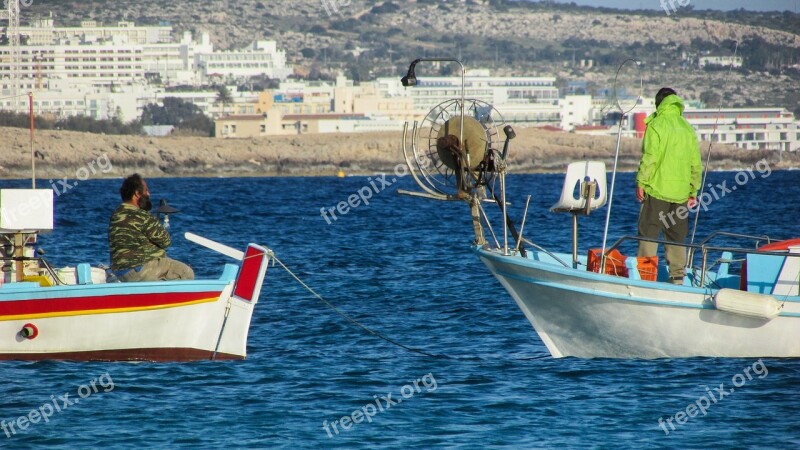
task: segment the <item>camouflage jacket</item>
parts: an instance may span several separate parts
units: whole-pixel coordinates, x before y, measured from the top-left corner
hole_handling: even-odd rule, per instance
[[[110,219],[108,234],[111,260],[111,269],[116,271],[135,268],[153,259],[165,256],[166,250],[171,243],[170,235],[158,220],[148,212],[128,203],[122,203],[114,212]]]

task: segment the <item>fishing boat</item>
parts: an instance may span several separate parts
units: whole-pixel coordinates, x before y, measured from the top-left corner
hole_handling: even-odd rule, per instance
[[[106,270],[83,263],[67,268],[53,268],[33,249],[37,236],[53,229],[53,191],[49,189],[1,189],[0,194],[0,236],[2,240],[2,277],[0,281],[0,360],[107,360],[187,361],[209,359],[243,359],[246,355],[247,338],[253,311],[259,297],[270,254],[270,250],[253,243],[241,251],[190,233],[185,234],[187,239],[238,260],[238,264],[223,264],[219,278],[189,280],[128,283],[106,282]]]
[[[547,242],[533,242],[523,236],[530,198],[526,204],[519,231],[509,215],[506,200],[507,157],[514,130],[491,105],[464,96],[464,69],[460,62],[446,57],[415,60],[402,80],[404,87],[425,84],[416,77],[415,66],[424,61],[455,62],[462,66],[462,97],[438,104],[420,122],[406,123],[403,133],[403,150],[409,170],[421,191],[400,191],[404,194],[442,201],[466,202],[469,208],[474,237],[471,249],[513,298],[553,357],[608,358],[744,357],[800,357],[800,240],[777,241],[766,236],[751,236],[719,231],[696,243],[684,244],[690,263],[698,259],[698,267],[689,267],[682,285],[671,284],[666,264],[655,258],[624,257],[620,246],[640,241],[667,242],[625,235],[609,246],[606,241],[616,170],[616,158],[609,189],[605,163],[596,161],[576,161],[568,166],[560,197],[550,210],[555,214],[570,214],[572,227],[572,253],[547,250]],[[608,210],[603,242],[581,252],[578,248],[578,219],[604,207]],[[728,241],[742,242],[731,247]]]

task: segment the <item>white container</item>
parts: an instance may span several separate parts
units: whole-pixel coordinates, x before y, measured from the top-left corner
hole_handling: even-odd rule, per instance
[[[76,267],[65,267],[54,270],[60,279],[64,284],[71,285],[77,284],[77,271]],[[92,284],[102,284],[106,282],[106,274],[104,270],[96,267],[91,267],[91,278]]]

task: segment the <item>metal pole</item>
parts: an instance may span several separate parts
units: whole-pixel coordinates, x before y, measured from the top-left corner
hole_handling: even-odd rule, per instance
[[[605,224],[602,243],[601,264],[601,274],[605,274],[606,258],[605,252],[606,246],[611,214],[617,169],[618,159],[621,141],[622,127],[626,114],[623,113],[620,120],[619,128],[616,146],[611,186],[609,192],[609,198]]]
[[[531,197],[532,196],[528,195],[521,225],[516,247],[516,249],[518,252],[523,241],[523,236],[524,228],[526,220],[529,204]]]
[[[35,189],[36,187],[35,162],[34,137],[34,127],[35,123],[34,118],[34,113],[33,94],[32,92],[28,94],[29,98],[29,105],[30,127],[30,149],[31,155],[32,177],[32,188]]]
[[[572,224],[572,232],[573,246],[572,250],[573,256],[573,268],[577,269],[578,263],[578,255],[577,257],[578,249],[578,222],[577,213],[573,211],[572,216],[573,219]]]
[[[505,171],[502,171],[500,177],[501,191],[503,206],[502,210],[504,219],[503,223],[504,233],[504,255],[508,255],[508,221],[506,201],[505,180]]]
[[[460,132],[459,141],[466,154],[467,170],[468,172],[471,168],[471,165],[469,152],[467,150],[463,140],[463,133],[465,113],[465,69],[463,65],[460,61],[456,60],[456,62],[460,65],[461,69],[462,76],[461,103],[461,109]]]

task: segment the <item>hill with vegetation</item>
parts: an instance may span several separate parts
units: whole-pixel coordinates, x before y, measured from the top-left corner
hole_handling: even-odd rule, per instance
[[[792,12],[698,11],[689,5],[667,15],[663,10],[621,10],[587,7],[543,1],[413,0],[406,1],[320,0],[267,1],[263,0],[210,1],[176,0],[168,2],[151,0],[37,0],[22,11],[23,21],[52,14],[59,25],[78,25],[81,20],[92,19],[109,25],[123,20],[144,24],[171,24],[176,31],[209,31],[216,49],[244,47],[255,39],[276,39],[301,78],[331,79],[341,72],[357,81],[402,74],[411,60],[426,56],[447,56],[460,58],[468,68],[489,68],[499,75],[556,75],[565,93],[571,80],[587,82],[575,91],[598,95],[609,88],[618,64],[631,57],[641,61],[647,93],[665,85],[677,86],[679,90],[712,106],[781,106],[800,109],[800,15]],[[689,62],[703,54],[732,55],[744,56],[745,66],[728,76],[726,70],[715,69],[701,70]],[[451,74],[455,68],[443,65],[426,73]],[[593,60],[592,68],[580,67],[580,60]]]

